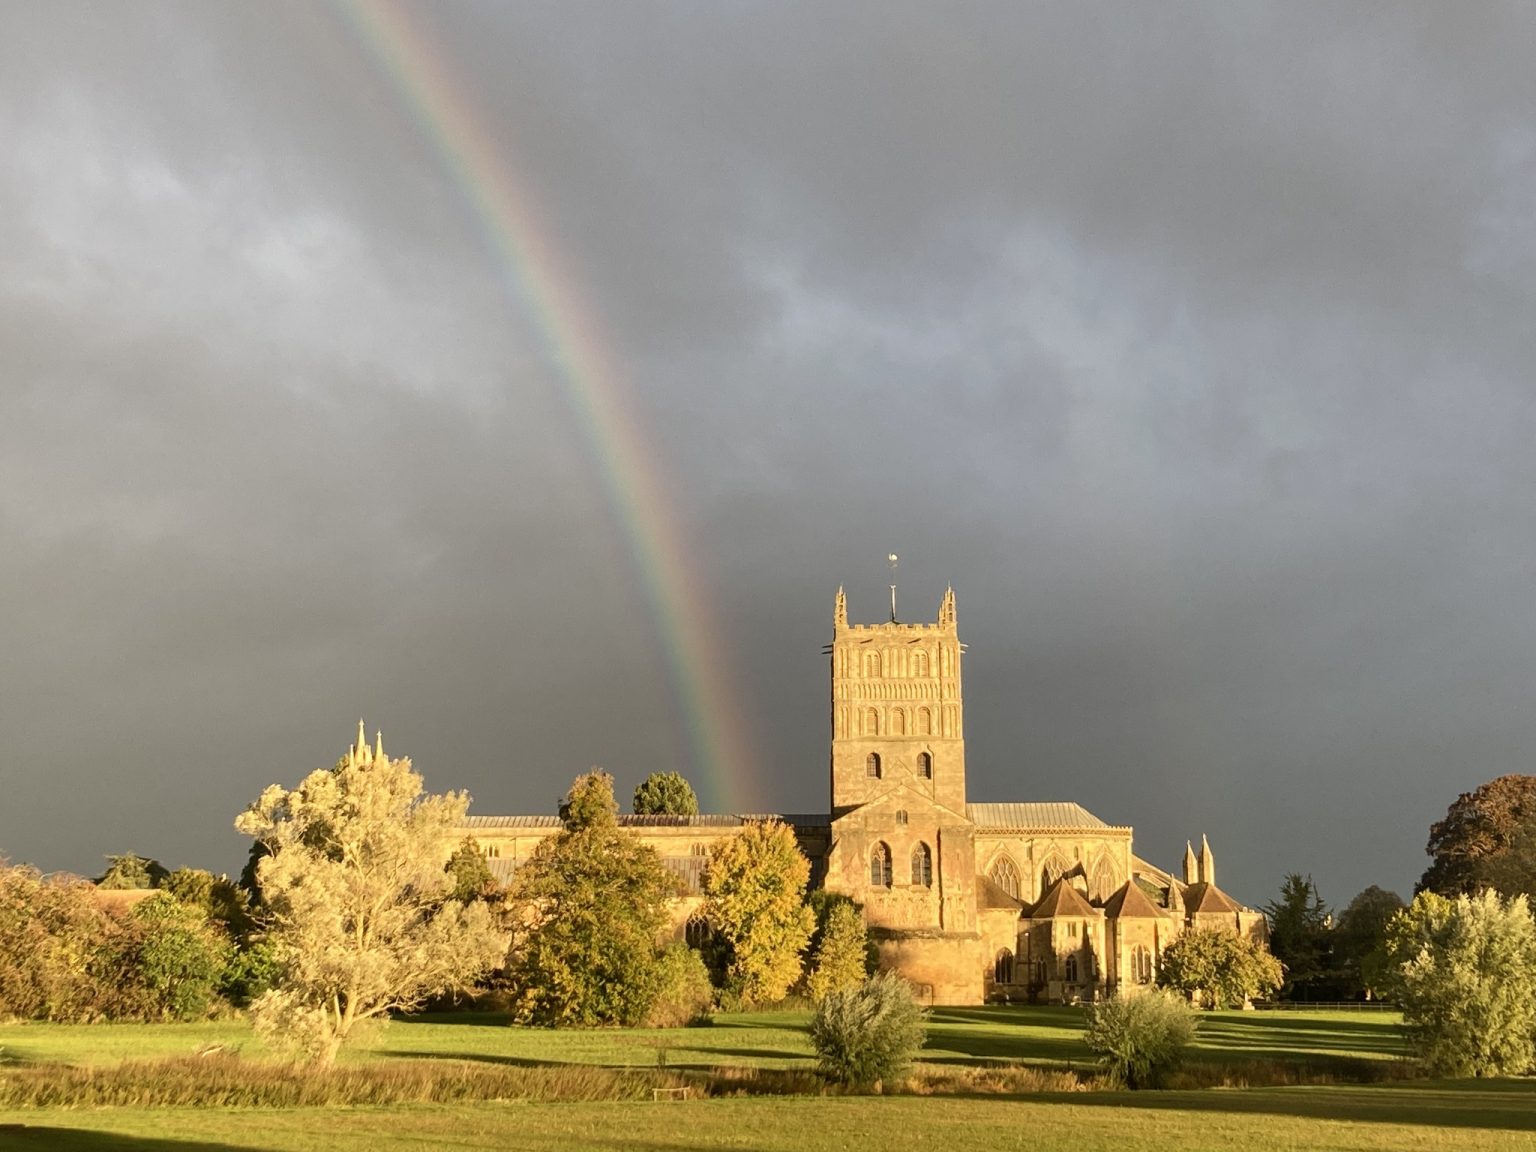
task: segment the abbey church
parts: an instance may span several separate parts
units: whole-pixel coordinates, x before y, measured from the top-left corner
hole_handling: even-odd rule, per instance
[[[790,824],[812,865],[812,882],[860,902],[883,967],[903,974],[932,1003],[962,1005],[997,999],[1067,1002],[1097,999],[1153,983],[1163,949],[1187,927],[1214,927],[1264,940],[1264,915],[1233,900],[1217,887],[1214,858],[1203,836],[1198,852],[1189,845],[1177,877],[1136,856],[1131,826],[1111,826],[1073,802],[970,802],[967,795],[960,643],[954,591],[946,591],[934,623],[850,624],[843,590],[836,597],[830,655],[830,811],[812,815],[619,816],[620,823],[654,846],[690,893],[676,903],[675,928],[683,935],[701,903],[699,883],[710,843],[751,822],[775,818]],[[479,842],[495,872],[504,878],[560,823],[555,816],[471,816],[464,831]]]

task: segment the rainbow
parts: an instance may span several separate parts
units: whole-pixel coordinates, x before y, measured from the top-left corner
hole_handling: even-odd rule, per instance
[[[434,144],[479,221],[518,300],[529,307],[544,336],[647,600],[658,643],[664,652],[675,709],[686,727],[690,765],[680,767],[698,788],[701,805],[716,811],[750,811],[757,777],[726,668],[713,644],[709,596],[688,567],[685,535],[638,420],[628,407],[622,373],[607,351],[599,323],[581,296],[578,279],[542,228],[537,205],[470,98],[426,32],[398,0],[341,0],[341,10],[401,95],[420,129]]]

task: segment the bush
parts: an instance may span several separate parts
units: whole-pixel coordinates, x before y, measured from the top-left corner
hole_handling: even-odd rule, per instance
[[[135,960],[139,982],[143,985],[148,1011],[161,1017],[189,1020],[207,1016],[217,1001],[217,990],[233,949],[226,938],[209,924],[201,909],[185,906],[166,894],[149,899],[132,910],[131,917],[138,936]]]
[[[681,943],[673,943],[661,955],[657,964],[658,989],[656,999],[644,1020],[644,1026],[654,1028],[672,1028],[701,1023],[711,1018],[714,1004],[714,993],[707,968],[698,952]]]
[[[1150,990],[1138,995],[1113,999],[1091,1009],[1085,1040],[1088,1047],[1098,1055],[1102,1066],[1127,1088],[1136,1089],[1159,1086],[1178,1067],[1195,1032],[1196,1022],[1193,1010],[1183,1001],[1171,994]]]
[[[812,906],[818,913],[818,928],[811,945],[811,967],[805,979],[805,987],[813,1002],[819,1001],[831,992],[861,985],[870,975],[870,947],[865,922],[857,904],[846,897],[835,897],[820,904],[812,900]]]
[[[865,1088],[894,1081],[909,1068],[925,1037],[925,1013],[917,1003],[907,982],[889,972],[880,974],[858,987],[830,992],[817,1006],[811,1025],[811,1038],[822,1074],[845,1086]]]

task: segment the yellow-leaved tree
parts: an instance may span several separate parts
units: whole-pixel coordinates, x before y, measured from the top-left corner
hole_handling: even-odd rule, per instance
[[[274,784],[234,823],[270,852],[258,863],[266,935],[283,968],[278,985],[251,1005],[258,1032],[301,1049],[321,1064],[329,1064],[359,1021],[418,1006],[428,996],[469,985],[501,961],[508,942],[483,900],[464,905],[450,898],[453,880],[443,867],[456,827],[461,825],[470,798],[464,793],[427,795],[409,760],[385,757],[381,741],[369,749],[360,725],[358,742],[335,768],[314,771],[291,791]]]
[[[703,913],[724,953],[720,958],[726,988],[750,1005],[780,1001],[801,976],[802,955],[815,925],[815,914],[804,902],[810,863],[800,851],[792,829],[781,822],[769,821],[752,825],[711,845],[702,884],[706,897]]]

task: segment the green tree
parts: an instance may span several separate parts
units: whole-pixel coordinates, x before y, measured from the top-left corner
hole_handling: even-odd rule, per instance
[[[1390,929],[1392,954],[1402,959],[1398,967],[1400,1000],[1412,1042],[1432,1074],[1456,1076],[1514,1075],[1529,1072],[1536,1063],[1536,927],[1523,894],[1506,902],[1491,889],[1474,896],[1461,895],[1450,904],[1430,893],[1422,893]]]
[[[814,1001],[819,1002],[832,992],[859,986],[868,978],[868,936],[864,918],[856,904],[846,899],[829,905],[825,921],[812,945],[810,970],[806,978],[807,990]]]
[[[218,988],[233,951],[229,939],[209,922],[205,912],[195,905],[184,904],[167,894],[145,900],[133,909],[131,918],[139,934],[135,958],[137,975],[151,1001],[154,1014],[177,1020],[193,1020],[207,1016],[216,1001]]]
[[[519,1021],[550,1026],[611,1024],[636,1025],[646,1018],[662,987],[656,942],[665,920],[666,904],[678,888],[656,852],[617,827],[611,777],[597,770],[578,778],[560,807],[566,828],[541,842],[514,875],[508,895],[515,927],[507,968]]]
[[[801,975],[801,954],[810,937],[816,916],[804,901],[809,865],[788,825],[773,820],[754,824],[711,845],[703,880],[705,899],[703,914],[723,950],[723,974],[727,989],[750,1005],[779,1002]]]
[[[1390,922],[1406,906],[1397,894],[1372,885],[1355,896],[1339,917],[1334,933],[1334,952],[1342,982],[1350,995],[1363,994],[1366,999],[1376,999],[1383,985],[1382,951]]]
[[[445,867],[453,882],[450,898],[462,904],[488,899],[495,894],[497,886],[495,879],[477,841],[472,837],[466,836],[451,855]]]
[[[501,960],[506,941],[483,902],[466,906],[446,899],[452,880],[443,870],[443,848],[469,805],[467,794],[426,795],[408,759],[391,759],[360,742],[338,768],[316,770],[291,791],[273,784],[236,822],[237,829],[266,845],[271,854],[259,861],[258,878],[264,901],[264,932],[282,972],[279,985],[252,1004],[253,1017],[261,1032],[288,1041],[328,1065],[359,1021],[416,1006],[428,996],[467,986]]]
[[[1513,774],[1496,778],[1459,797],[1450,805],[1445,818],[1431,826],[1427,850],[1433,861],[1420,880],[1419,888],[1450,897],[1478,892],[1493,885],[1511,895],[1511,883],[1529,883],[1536,866],[1536,776]]]
[[[1088,1047],[1099,1056],[1101,1064],[1121,1083],[1132,1090],[1159,1086],[1181,1062],[1196,1030],[1196,1019],[1187,1002],[1161,990],[1150,990],[1135,995],[1120,997],[1101,1003],[1091,1009],[1084,1039]]]
[[[674,1028],[706,1022],[712,1014],[714,1006],[714,990],[706,967],[698,952],[680,941],[667,945],[658,958],[658,984],[656,996],[644,1019],[644,1026],[652,1028]]]
[[[677,772],[657,772],[651,774],[634,790],[632,812],[638,815],[663,815],[692,816],[698,813],[698,803],[694,790],[685,778]]]
[[[819,1070],[832,1081],[851,1087],[868,1088],[878,1084],[889,1085],[906,1072],[924,1042],[926,1026],[925,1014],[907,982],[887,971],[858,986],[831,992],[818,1003],[811,1024],[811,1042],[817,1054]]]
[[[117,890],[126,889],[150,889],[159,888],[161,884],[170,874],[158,861],[132,853],[106,856],[109,866],[106,871],[96,882],[98,887]]]
[[[1284,976],[1280,962],[1264,948],[1246,937],[1218,929],[1192,929],[1184,932],[1163,952],[1158,984],[1217,1007],[1239,1006],[1246,1001],[1278,989]]]
[[[1285,876],[1279,899],[1265,906],[1270,932],[1269,948],[1284,967],[1285,977],[1279,993],[1286,999],[1307,1000],[1332,997],[1337,983],[1333,961],[1331,915],[1311,877],[1293,873]]]

